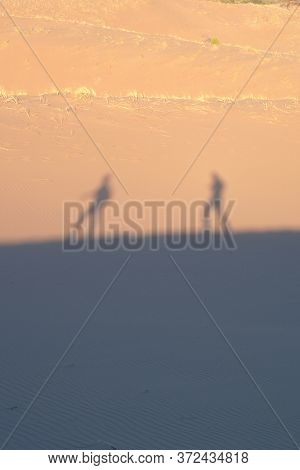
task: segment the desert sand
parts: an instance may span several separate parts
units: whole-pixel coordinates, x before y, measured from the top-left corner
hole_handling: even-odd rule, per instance
[[[299,412],[299,267],[295,261],[299,258],[300,234],[246,234],[237,236],[238,250],[232,253],[225,250],[198,252],[187,250],[172,255],[193,286],[290,433],[291,438],[247,374],[177,270],[165,249],[154,253],[147,250],[134,254],[76,342],[64,359],[32,408],[4,448],[13,449],[294,449],[300,439]],[[1,378],[0,439],[3,443],[29,404],[124,262],[128,254],[122,251],[94,253],[62,253],[60,242],[36,244],[1,246],[1,293],[0,372]]]
[[[1,198],[2,241],[29,240],[61,236],[63,200],[85,201],[83,195],[96,188],[103,175],[111,170],[90,139],[92,137],[127,190],[128,195],[115,177],[112,182],[114,199],[121,203],[128,199],[169,199],[192,200],[208,198],[209,174],[216,169],[227,183],[227,198],[236,201],[232,222],[236,230],[294,229],[299,228],[299,94],[300,48],[298,39],[300,27],[299,12],[295,15],[237,100],[236,104],[216,134],[176,192],[172,194],[182,176],[243,86],[290,15],[292,10],[277,5],[229,4],[191,0],[158,2],[141,0],[113,2],[29,2],[8,1],[3,2],[31,46],[26,44],[5,13],[1,8],[0,59],[2,64],[0,78],[1,174],[6,198]],[[90,135],[86,134],[74,116],[71,106]],[[41,66],[30,47],[34,50],[46,71]],[[59,91],[66,97],[67,102],[58,95]]]
[[[2,0],[9,15],[0,7],[0,170],[1,174],[0,295],[0,446],[10,449],[290,449],[300,446],[299,403],[299,201],[300,195],[299,174],[300,10],[296,13],[270,51],[264,54],[293,11],[277,4],[267,5],[221,3],[197,0],[52,0],[34,1]],[[208,198],[211,171],[217,171],[226,182],[226,199],[236,201],[231,223],[236,232],[237,250],[167,252],[163,247],[154,253],[144,249],[131,257],[114,285],[110,285],[129,254],[125,250],[67,253],[62,251],[63,205],[64,201],[88,201],[87,194],[96,189],[103,175],[111,174],[114,201],[155,199],[189,201]],[[176,185],[238,95],[235,105],[175,193]],[[92,317],[66,355],[62,356],[91,313]],[[245,88],[244,85],[264,56],[262,63]],[[185,280],[173,260],[185,272]]]

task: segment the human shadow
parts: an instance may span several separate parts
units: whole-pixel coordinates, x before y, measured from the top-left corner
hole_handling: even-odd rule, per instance
[[[211,229],[212,214],[215,218],[214,221],[215,229],[220,232],[221,226],[222,215],[223,207],[223,201],[224,191],[226,186],[224,180],[215,172],[211,174],[210,194],[209,199],[204,212],[204,229],[207,230]]]
[[[111,199],[112,195],[111,178],[111,174],[106,174],[102,179],[98,187],[95,191],[90,194],[93,198],[93,200],[89,202],[88,209],[82,213],[78,221],[79,226],[83,222],[92,218],[94,219],[96,215],[100,218],[104,207],[106,202]]]

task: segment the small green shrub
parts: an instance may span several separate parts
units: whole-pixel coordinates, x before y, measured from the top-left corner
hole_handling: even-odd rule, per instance
[[[215,46],[219,46],[221,43],[218,37],[213,37],[211,38],[210,39],[210,44]]]

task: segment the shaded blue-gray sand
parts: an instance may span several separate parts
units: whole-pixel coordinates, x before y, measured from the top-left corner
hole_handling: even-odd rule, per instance
[[[136,251],[47,385],[6,446],[10,449],[215,449],[290,449],[296,446],[289,434],[300,443],[300,386],[299,367],[300,345],[300,233],[279,233],[239,234],[235,236],[238,247],[237,251],[193,251],[188,249],[171,253],[270,403],[266,402],[170,258],[167,249]],[[125,251],[63,253],[60,240],[46,243],[0,246],[1,323],[0,340],[0,444],[4,441],[45,379],[105,290],[128,255]]]

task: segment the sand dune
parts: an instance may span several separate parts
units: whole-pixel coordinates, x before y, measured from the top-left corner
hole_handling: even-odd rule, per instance
[[[275,6],[229,5],[188,1],[181,4],[177,2],[163,5],[152,2],[134,3],[134,14],[131,3],[118,4],[108,12],[101,2],[96,2],[96,8],[87,8],[83,12],[68,5],[68,15],[60,2],[52,16],[45,2],[35,5],[40,14],[34,15],[29,3],[25,9],[14,5],[12,11],[18,24],[61,88],[77,88],[84,86],[94,90],[97,95],[122,95],[134,90],[141,94],[190,95],[194,97],[206,95],[234,96],[290,14],[289,10]],[[262,68],[247,89],[247,94],[269,98],[299,97],[297,74],[299,67],[300,51],[297,40],[299,32],[299,23],[295,20],[267,57]],[[4,25],[2,57],[7,66],[2,72],[1,85],[10,92],[25,92],[33,95],[50,92],[53,86],[24,45],[5,15],[1,20]],[[210,43],[213,37],[220,43],[217,47]]]
[[[124,273],[97,311],[8,445],[9,449],[83,449],[141,449],[146,448],[179,449],[291,449],[295,446],[185,283],[164,250],[153,254],[145,250],[133,256]],[[292,434],[299,442],[299,377],[296,371],[299,352],[298,278],[299,270],[294,261],[299,255],[299,234],[244,234],[237,237],[239,251],[197,252],[188,250],[173,254],[221,327]],[[1,378],[0,441],[4,440],[108,284],[127,256],[122,250],[112,253],[61,253],[61,242],[0,246],[2,265],[0,280],[3,291],[0,302],[4,327],[0,332],[2,356],[0,367]]]
[[[166,2],[132,1],[106,2],[71,2],[35,2],[7,1],[3,4],[28,41],[29,46],[22,39],[5,12],[1,10],[0,57],[2,67],[0,77],[0,157],[3,188],[9,196],[1,200],[0,213],[6,224],[1,233],[2,240],[38,239],[61,235],[62,204],[67,198],[82,200],[83,193],[96,187],[102,174],[110,170],[70,111],[72,107],[130,193],[131,198],[170,198],[173,189],[257,64],[267,48],[290,14],[290,10],[276,5],[239,5],[190,0]],[[238,201],[233,221],[235,229],[298,228],[300,223],[297,201],[299,197],[298,169],[299,72],[300,68],[299,17],[297,13],[239,98],[237,105],[175,195],[185,200],[208,197],[209,172],[217,168],[227,182],[227,197]],[[121,202],[127,197],[116,179],[113,183],[114,197]],[[58,96],[58,88],[66,97],[68,103]],[[36,53],[48,73],[41,66],[30,47]]]
[[[0,8],[0,152],[1,194],[0,201],[1,313],[0,348],[0,442],[10,449],[194,449],[295,449],[300,439],[299,414],[299,265],[300,192],[299,175],[300,9],[287,25],[292,10],[278,5],[237,4],[190,0],[2,0],[6,10]],[[226,199],[236,201],[230,224],[236,232],[237,250],[183,250],[173,255],[191,283],[194,294],[164,249],[136,253],[85,329],[59,366],[9,442],[7,437],[114,277],[129,253],[123,250],[63,252],[61,241],[64,224],[63,205],[67,200],[86,204],[104,175],[111,174],[111,196],[120,206],[128,200],[198,201],[208,199],[211,171],[217,171],[226,183]],[[250,371],[249,376],[196,297],[198,293]],[[161,240],[163,230],[152,231],[148,220],[141,221],[148,240]],[[178,182],[202,148],[203,151],[178,189]],[[268,54],[264,53],[286,23],[286,27]],[[260,390],[260,386],[272,405],[268,405]]]

